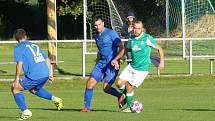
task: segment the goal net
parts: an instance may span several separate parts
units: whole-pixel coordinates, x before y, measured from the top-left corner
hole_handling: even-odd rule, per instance
[[[214,37],[215,35],[215,27],[213,26],[213,22],[215,19],[215,12],[214,8],[211,3],[210,0],[184,0],[185,2],[185,23],[186,33],[186,37],[193,38],[199,38]],[[181,4],[181,0],[170,0],[169,3],[169,26],[171,34],[171,37],[182,37],[182,15],[181,10],[182,6]]]
[[[213,26],[213,24],[215,20],[215,11],[213,5],[212,5],[210,0],[184,0],[185,20],[185,37],[188,38],[214,38],[215,36],[215,26]],[[169,0],[169,27],[170,37],[177,38],[182,38],[182,4],[181,0]],[[203,56],[206,55],[212,55],[215,53],[214,40],[203,41],[199,40],[197,41],[193,41],[193,55]],[[185,55],[188,56],[189,54],[189,41],[185,41]]]
[[[93,25],[93,21],[92,20],[95,15],[101,15],[105,22],[105,27],[110,28],[114,30],[119,33],[120,33],[121,28],[123,23],[119,14],[112,0],[88,0],[87,3],[87,22],[89,26],[89,30],[87,31],[92,31],[92,33],[90,33],[90,37],[93,37],[93,35],[95,32]]]
[[[187,32],[186,36],[189,37],[214,37],[215,35],[215,26],[212,26],[214,22],[215,18],[215,12],[213,7],[210,1],[211,0],[187,0],[186,3],[185,9],[186,11],[186,34]]]

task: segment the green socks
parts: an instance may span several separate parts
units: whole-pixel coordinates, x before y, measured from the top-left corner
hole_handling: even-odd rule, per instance
[[[134,93],[135,92],[130,92],[132,93],[127,93],[126,95],[126,99],[127,107],[131,107],[132,104],[134,100],[134,95],[133,97]]]

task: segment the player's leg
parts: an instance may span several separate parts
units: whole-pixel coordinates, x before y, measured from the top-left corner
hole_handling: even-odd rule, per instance
[[[132,86],[132,85],[128,83],[126,86],[126,92],[127,90],[126,94],[126,98],[127,108],[126,108],[121,111],[126,112],[131,112],[130,108],[134,100],[134,93],[133,89],[134,91],[134,86]]]
[[[126,95],[126,99],[127,107],[129,107],[130,108],[132,103],[134,100],[134,93],[133,89],[134,91],[134,86],[129,83],[126,85],[126,92],[127,90]]]
[[[38,97],[53,101],[58,110],[61,110],[63,107],[63,100],[60,98],[55,96],[51,93],[45,89],[43,88],[39,88],[41,89],[31,89],[30,92],[38,96]]]
[[[29,90],[31,93],[37,95],[38,97],[53,101],[59,111],[60,110],[63,108],[63,103],[61,98],[57,97],[56,97],[51,93],[45,89],[43,87],[46,82],[47,82],[48,78],[47,76],[46,78],[43,78],[36,80],[37,81],[31,80],[35,83],[33,84],[36,85],[35,87]]]
[[[104,83],[103,88],[104,92],[116,97],[119,97],[123,94],[119,92],[109,84],[108,83]]]
[[[127,93],[126,94],[126,99],[127,107],[124,111],[123,109],[123,112],[131,112],[130,109],[131,106],[134,100],[134,88],[138,88],[143,82],[148,74],[148,71],[139,71],[132,69],[132,78],[129,80],[127,86],[126,84],[126,89]]]
[[[84,103],[85,107],[81,109],[81,112],[90,112],[91,102],[93,95],[93,90],[95,86],[97,83],[97,82],[93,77],[89,77],[89,78],[86,83],[86,85],[84,97]]]
[[[116,77],[118,74],[118,70],[115,69],[111,66],[109,66],[109,69],[108,67],[105,73],[104,84],[103,86],[104,92],[114,96],[117,97],[119,106],[119,108],[123,108],[122,107],[124,104],[125,95],[117,90],[117,89],[112,87],[112,85],[115,81]]]
[[[115,81],[116,77],[118,74],[118,70],[117,70],[110,65],[111,66],[108,66],[105,73],[104,82],[103,88],[104,92],[114,96],[117,97],[119,97],[123,94],[119,92],[114,88],[112,86],[112,85]]]
[[[121,92],[125,94],[126,92],[125,86],[126,82],[127,81],[119,78],[118,78],[115,84],[116,86],[120,91]]]
[[[117,87],[123,95],[119,98],[118,99],[118,103],[119,101],[118,105],[120,109],[126,104],[126,99],[125,101],[126,97],[126,94],[125,96],[126,92],[125,85],[126,81],[121,79],[117,79],[116,84]]]
[[[42,88],[48,79],[48,77],[44,78],[43,78],[36,80],[32,80],[32,81],[34,84],[35,85],[34,88],[30,89],[29,91],[33,94],[37,95],[38,97],[43,98],[49,100],[51,100],[53,95],[48,91],[43,88]]]
[[[84,96],[84,103],[85,107],[81,109],[81,112],[90,112],[91,102],[93,96],[93,92],[94,88],[97,83],[97,82],[101,81],[103,77],[102,68],[101,69],[102,65],[101,63],[97,63],[94,68],[90,75],[90,76],[87,81],[86,84],[86,86]]]
[[[129,72],[131,72],[131,68],[130,64],[126,66],[123,70],[116,82],[116,86],[118,87],[121,92],[125,94],[126,92],[126,87],[125,89],[126,86],[125,85],[127,80],[131,80],[132,76],[132,73]]]
[[[38,89],[32,88],[34,89],[28,90],[33,94],[34,94],[39,97],[42,98],[49,100],[52,100],[53,96],[54,97],[50,92],[43,88]]]
[[[21,120],[29,118],[32,116],[32,112],[31,111],[27,109],[27,106],[25,102],[25,97],[23,93],[23,90],[27,90],[26,89],[28,86],[25,85],[29,85],[29,82],[27,78],[23,77],[22,78],[17,85],[17,86],[12,85],[11,89],[16,103],[17,105],[20,109],[22,113],[20,118]]]
[[[13,85],[11,88],[15,101],[17,105],[20,109],[22,112],[27,109],[27,106],[25,102],[25,97],[23,93],[23,89],[24,90],[22,86],[19,84],[15,87]]]
[[[113,96],[117,97],[118,101],[118,105],[120,109],[121,107],[122,109],[123,105],[125,105],[125,100],[124,102],[125,98],[125,94],[118,92],[116,88],[113,88],[110,84],[106,83],[104,83],[103,88],[105,89],[103,89],[105,93],[109,94]]]

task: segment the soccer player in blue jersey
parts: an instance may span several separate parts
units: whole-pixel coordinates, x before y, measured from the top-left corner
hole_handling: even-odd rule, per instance
[[[48,100],[52,100],[55,104],[58,110],[59,110],[63,107],[62,100],[59,98],[54,96],[49,92],[43,88],[43,86],[46,82],[48,80],[52,81],[54,80],[53,76],[50,72],[50,61],[48,58],[41,49],[40,49],[38,45],[34,44],[33,44],[27,40],[27,36],[25,30],[21,29],[17,29],[14,33],[15,38],[18,42],[18,43],[14,50],[14,60],[16,63],[16,73],[15,80],[13,81],[11,89],[16,103],[22,112],[21,115],[20,120],[24,120],[29,118],[32,116],[32,112],[28,109],[26,104],[25,101],[25,97],[23,93],[24,89],[29,91],[33,94],[37,95],[37,96]],[[24,75],[21,79],[20,76],[22,70],[24,71]]]
[[[114,30],[104,27],[104,20],[100,16],[96,16],[92,19],[94,20],[94,25],[97,32],[95,36],[95,39],[98,50],[97,62],[88,79],[86,83],[85,96],[84,94],[85,107],[80,110],[82,112],[90,112],[90,105],[93,94],[93,90],[96,84],[101,81],[103,80],[104,82],[103,88],[104,92],[114,96],[118,98],[119,107],[123,107],[121,106],[125,97],[125,95],[119,92],[114,88],[112,86],[118,73],[119,69],[119,64],[118,62],[123,55],[124,53],[124,48],[122,43],[118,35]]]

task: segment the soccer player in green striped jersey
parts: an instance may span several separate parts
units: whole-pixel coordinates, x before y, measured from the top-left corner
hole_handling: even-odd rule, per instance
[[[117,79],[116,85],[120,90],[126,94],[126,98],[125,100],[127,104],[127,108],[124,109],[123,112],[131,112],[130,108],[132,103],[134,100],[134,88],[138,88],[143,82],[144,80],[147,76],[149,72],[151,62],[150,57],[152,48],[157,49],[160,57],[160,62],[158,68],[159,69],[163,69],[164,67],[164,57],[163,48],[159,47],[156,41],[153,37],[148,34],[145,33],[145,30],[143,24],[141,20],[136,20],[134,23],[134,35],[131,36],[128,45],[126,49],[127,51],[131,51],[132,60],[124,69],[120,75],[118,81]]]

